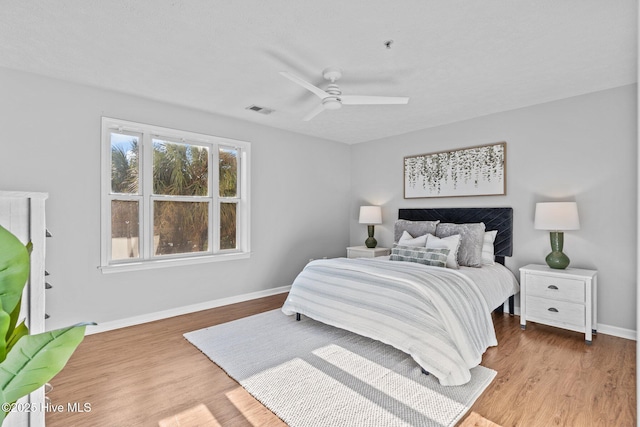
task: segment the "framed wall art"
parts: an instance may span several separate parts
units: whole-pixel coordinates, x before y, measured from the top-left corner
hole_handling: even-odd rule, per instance
[[[455,150],[410,156],[404,157],[404,198],[452,197],[457,196],[506,195],[506,141],[494,144],[463,148]]]

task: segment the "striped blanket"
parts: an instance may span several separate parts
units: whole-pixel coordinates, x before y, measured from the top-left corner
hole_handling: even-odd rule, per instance
[[[455,270],[399,261],[336,258],[310,262],[295,280],[281,311],[288,315],[301,313],[318,321],[378,340],[406,352],[424,369],[437,377],[442,385],[462,385],[470,380],[470,368],[478,365],[486,349],[497,344],[489,308],[481,292],[473,281]]]

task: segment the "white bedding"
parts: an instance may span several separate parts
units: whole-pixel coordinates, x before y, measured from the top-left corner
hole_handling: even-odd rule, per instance
[[[418,364],[437,377],[442,385],[459,385],[468,382],[471,368],[479,364],[483,353],[489,347],[497,344],[490,311],[517,291],[517,282],[511,273],[501,265],[455,270],[407,262],[376,259],[353,259],[339,258],[314,261],[308,264],[295,280],[282,310],[286,314],[301,313],[324,323],[345,329],[389,344],[411,355]]]
[[[460,267],[458,271],[467,276],[478,285],[490,309],[493,310],[506,301],[509,296],[519,293],[519,284],[512,272],[501,264],[496,263],[495,265],[484,265],[480,268],[468,267]]]
[[[509,296],[519,293],[519,284],[516,278],[511,271],[501,264],[497,263],[493,265],[484,265],[480,268],[460,266],[457,271],[467,276],[478,285],[490,309],[493,310],[505,302]],[[392,262],[398,261],[389,261],[389,256],[381,256],[374,259]]]

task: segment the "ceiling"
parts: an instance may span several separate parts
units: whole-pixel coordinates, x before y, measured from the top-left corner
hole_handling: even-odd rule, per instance
[[[344,143],[355,143],[392,136],[457,121],[637,82],[637,0],[481,0],[321,0],[240,0],[101,0],[3,0],[0,7],[0,66],[136,95]],[[410,96],[409,105],[345,106],[341,110],[325,111],[307,123],[301,119],[319,103],[319,98],[279,74],[287,70],[317,85],[323,85],[322,70],[330,65],[342,68],[343,78],[338,81],[344,94],[363,95]],[[262,115],[244,108],[254,104],[276,110],[271,115]]]

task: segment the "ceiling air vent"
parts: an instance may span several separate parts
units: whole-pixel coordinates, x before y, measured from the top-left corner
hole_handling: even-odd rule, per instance
[[[268,115],[274,112],[275,110],[255,105],[252,105],[245,108],[248,110],[253,111],[264,115]]]

